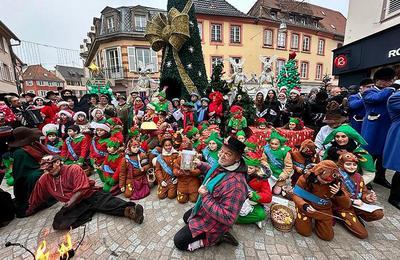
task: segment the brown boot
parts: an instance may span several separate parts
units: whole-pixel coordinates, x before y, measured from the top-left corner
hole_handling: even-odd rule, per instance
[[[134,206],[129,206],[126,208],[125,209],[124,213],[125,217],[127,217],[133,220],[137,223],[140,224],[142,223],[144,218],[143,213],[143,208],[141,205],[137,204]]]

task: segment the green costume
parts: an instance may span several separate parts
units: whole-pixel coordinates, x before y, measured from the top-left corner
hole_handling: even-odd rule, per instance
[[[269,144],[267,144],[264,148],[264,152],[265,154],[268,158],[268,162],[270,166],[270,168],[272,172],[272,176],[278,179],[281,174],[283,171],[285,166],[284,164],[284,160],[288,153],[291,149],[290,147],[284,145],[286,141],[287,140],[278,133],[279,132],[273,131],[272,132],[270,136],[267,140],[268,142],[274,139],[278,139],[280,143],[280,147],[276,150],[271,149]]]
[[[354,154],[360,155],[358,166],[360,168],[370,172],[375,172],[376,170],[374,163],[374,160],[370,154],[366,150],[361,147],[367,145],[367,143],[363,137],[353,128],[347,124],[343,124],[337,128],[332,131],[326,138],[323,145],[326,145],[333,141],[337,133],[341,132],[345,134],[348,138],[353,140],[357,142],[358,146],[354,151],[348,151]],[[328,155],[328,150],[326,150],[322,159],[326,159]]]
[[[247,121],[245,117],[240,118],[242,119],[237,119],[233,117],[231,117],[228,123],[228,127],[229,127],[238,131],[245,129],[247,126]]]

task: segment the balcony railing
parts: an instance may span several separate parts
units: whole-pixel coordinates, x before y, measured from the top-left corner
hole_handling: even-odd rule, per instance
[[[103,72],[106,79],[115,79],[113,80],[123,79],[124,77],[124,68],[122,67],[110,67],[106,68],[103,68]]]

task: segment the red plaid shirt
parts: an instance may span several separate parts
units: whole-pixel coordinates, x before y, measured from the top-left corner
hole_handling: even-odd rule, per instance
[[[205,246],[212,246],[217,242],[219,237],[228,231],[232,227],[236,220],[243,204],[247,196],[247,189],[245,175],[247,168],[243,161],[242,161],[238,169],[234,171],[230,172],[219,166],[210,177],[210,179],[221,173],[226,172],[227,174],[215,188],[212,194],[207,194],[206,196],[202,196],[202,205],[199,209],[196,215],[190,217],[189,226],[193,237],[197,236],[203,233],[206,234]],[[200,167],[201,172],[207,172],[210,168],[209,164],[203,163]]]

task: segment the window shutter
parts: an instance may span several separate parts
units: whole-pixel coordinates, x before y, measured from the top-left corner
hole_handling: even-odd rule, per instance
[[[117,66],[122,69],[122,60],[121,47],[117,47],[118,60],[118,64]]]
[[[154,72],[158,72],[158,61],[157,52],[153,51],[150,47],[151,58],[151,62],[153,66],[153,67],[152,71]]]
[[[136,64],[136,54],[135,47],[128,47],[128,61],[129,71],[131,72],[135,72],[137,71]]]
[[[101,64],[105,65],[102,67],[107,68],[108,68],[107,60],[106,51],[104,48],[102,51],[103,61],[103,63]]]

